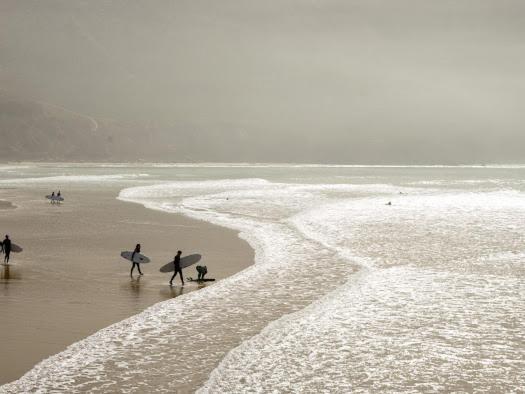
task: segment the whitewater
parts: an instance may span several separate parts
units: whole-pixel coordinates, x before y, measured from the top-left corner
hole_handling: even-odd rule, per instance
[[[525,387],[525,171],[522,167],[484,168],[373,168],[351,167],[301,168],[253,166],[240,170],[236,167],[186,168],[182,174],[179,167],[145,166],[124,172],[120,165],[111,172],[106,168],[95,174],[53,174],[50,178],[64,182],[69,175],[72,182],[93,182],[95,176],[104,176],[104,182],[129,182],[117,198],[169,213],[177,213],[235,230],[255,249],[255,264],[246,270],[206,288],[155,305],[137,315],[106,328],[41,362],[17,381],[0,388],[0,392],[156,392],[197,391],[205,393],[226,392],[518,392]],[[32,172],[27,182],[43,182]],[[8,179],[7,185],[24,181]]]

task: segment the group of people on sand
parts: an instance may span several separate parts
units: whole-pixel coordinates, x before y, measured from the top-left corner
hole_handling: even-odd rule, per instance
[[[7,264],[9,263],[10,255],[12,247],[12,244],[9,235],[5,235],[5,239],[2,241],[0,241],[0,252],[5,254],[4,255],[4,263]]]
[[[169,283],[171,287],[175,278],[179,273],[182,285],[184,285],[184,281],[181,267],[180,262],[182,251],[178,250],[173,262],[174,266],[174,273],[171,278]],[[140,268],[140,263],[134,262],[134,258],[136,254],[141,252],[141,245],[137,244],[131,256],[132,266],[130,274],[131,278],[133,276],[133,272],[136,266],[140,275],[143,275]]]
[[[52,203],[60,197],[61,197],[61,192],[59,189],[56,195],[55,194],[54,190],[50,196],[50,199]]]

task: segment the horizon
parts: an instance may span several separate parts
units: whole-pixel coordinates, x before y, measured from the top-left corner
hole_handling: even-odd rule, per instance
[[[367,164],[323,163],[276,162],[183,162],[157,161],[159,162],[137,161],[114,161],[31,161],[23,160],[25,161],[10,161],[0,162],[0,165],[23,165],[27,164],[38,165],[79,165],[126,166],[130,165],[151,166],[182,167],[205,166],[248,167],[255,167],[259,166],[270,167],[338,167],[358,168],[362,167],[366,168],[370,167],[387,168],[408,168],[412,167],[417,168],[514,168],[520,168],[525,167],[525,163],[489,163],[483,164],[479,163],[445,164]]]

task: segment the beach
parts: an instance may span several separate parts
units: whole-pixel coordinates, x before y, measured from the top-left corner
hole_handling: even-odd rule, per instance
[[[237,232],[175,214],[169,214],[147,209],[140,205],[116,200],[120,187],[92,187],[81,185],[68,189],[64,204],[51,204],[42,197],[51,191],[41,187],[0,189],[0,233],[10,235],[13,242],[23,247],[23,253],[11,253],[11,267],[0,267],[1,277],[0,282],[1,310],[0,327],[1,336],[0,385],[18,378],[40,361],[63,350],[69,345],[111,324],[122,320],[158,302],[197,290],[201,287],[189,282],[183,289],[177,276],[171,289],[168,285],[171,274],[159,273],[159,267],[171,260],[179,247],[184,254],[199,253],[203,255],[202,265],[208,265],[208,276],[219,280],[239,271],[253,263],[253,251],[245,241],[238,239]],[[134,279],[130,279],[129,272],[131,265],[119,255],[121,250],[131,250],[140,241],[143,253],[152,259],[151,263],[141,266],[144,276],[139,277],[135,271]],[[195,267],[184,269],[184,276],[196,276]]]
[[[25,249],[14,255],[7,279],[2,279],[2,332],[4,355],[2,368],[20,379],[0,387],[0,393],[36,392],[268,392],[515,392],[525,385],[522,360],[524,356],[525,276],[525,166],[386,166],[348,166],[249,164],[28,164],[0,167],[0,200],[12,202],[16,209],[3,209],[1,227],[8,227],[13,241]],[[167,287],[169,276],[157,271],[180,248],[185,253],[202,252],[211,277],[222,279],[210,286]],[[137,241],[153,262],[144,266],[144,278],[129,280],[129,265],[118,252],[132,249]],[[60,189],[66,201],[60,205],[50,204],[42,196]]]

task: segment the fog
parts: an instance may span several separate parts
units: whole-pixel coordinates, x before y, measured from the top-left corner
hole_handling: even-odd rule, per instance
[[[414,163],[525,162],[522,147],[525,141],[525,2],[521,1],[328,0],[232,1],[81,1],[77,0],[41,1],[0,0],[0,88],[12,96],[53,104],[98,119],[137,125],[134,129],[156,134],[152,146],[174,144],[172,160],[190,155],[194,160],[377,163]],[[185,144],[185,156],[176,150],[178,141],[192,139],[193,144]]]

